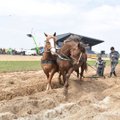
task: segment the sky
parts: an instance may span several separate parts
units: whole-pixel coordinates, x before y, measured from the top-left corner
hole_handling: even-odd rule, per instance
[[[110,52],[110,47],[113,46],[120,52],[120,0],[0,0],[0,48],[8,48],[21,49],[21,48],[25,49],[29,49],[35,47],[34,41],[30,38],[26,36],[26,34],[31,33],[33,34],[35,38],[38,45],[44,45],[45,38],[44,33],[44,32],[48,34],[52,34],[56,31],[57,35],[70,32],[73,33],[93,38],[97,39],[102,40],[105,42],[93,47],[93,51],[100,52],[101,50],[105,50],[107,54],[108,53]]]

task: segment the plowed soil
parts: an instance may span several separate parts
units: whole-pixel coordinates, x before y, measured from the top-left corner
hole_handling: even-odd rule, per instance
[[[63,86],[58,84],[58,73],[56,73],[52,81],[52,90],[48,91],[45,90],[47,81],[45,76],[42,70],[40,71],[17,72],[5,73],[0,73],[0,120],[120,120],[120,65],[118,65],[117,68],[117,73],[118,77],[114,77],[110,78],[108,77],[109,73],[110,67],[106,67],[105,72],[105,74],[106,78],[88,78],[95,74],[95,72],[92,68],[88,68],[88,72],[85,73],[86,78],[83,79],[83,81],[79,81],[76,76],[76,73],[72,74],[69,81],[69,87],[67,99],[66,100],[63,94]]]

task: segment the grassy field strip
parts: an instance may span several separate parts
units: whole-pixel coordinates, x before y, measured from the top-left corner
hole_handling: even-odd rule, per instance
[[[37,70],[41,70],[40,61],[0,61],[0,72],[7,72],[22,71],[30,71]]]
[[[41,66],[40,61],[0,61],[0,72],[8,72],[23,71],[28,71],[41,70]],[[95,61],[91,60],[93,61],[89,61],[89,59],[87,63],[90,65],[94,66],[95,65]],[[106,60],[106,65],[110,65],[110,61]],[[120,65],[120,60],[119,63]]]

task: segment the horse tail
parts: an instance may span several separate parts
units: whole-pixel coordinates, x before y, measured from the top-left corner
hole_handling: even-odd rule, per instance
[[[83,55],[84,61],[83,65],[83,69],[87,72],[88,68],[87,59],[87,54],[85,52]]]

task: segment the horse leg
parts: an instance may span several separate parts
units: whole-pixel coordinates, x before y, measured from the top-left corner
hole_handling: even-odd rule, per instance
[[[65,84],[66,78],[66,72],[64,70],[63,75],[63,84]]]
[[[51,71],[51,74],[49,75],[48,82],[46,90],[52,89],[51,86],[51,81],[53,77],[53,75],[54,75],[56,71],[55,70]]]
[[[67,72],[63,71],[61,72],[59,72],[59,77],[58,75],[59,83],[59,84],[64,85],[65,83],[65,73]],[[62,80],[61,78],[62,75]]]
[[[59,84],[62,85],[61,74],[62,76],[61,72],[59,72],[58,81],[59,79]]]
[[[49,72],[45,71],[44,72],[47,77],[47,83],[49,80]],[[48,90],[49,89],[49,85],[47,84],[46,90]]]
[[[64,95],[67,95],[68,91],[68,85],[69,87],[68,81],[70,76],[73,71],[73,68],[70,68],[68,72],[65,77],[64,92]]]
[[[77,73],[77,78],[79,78],[79,68],[74,71]]]
[[[82,65],[81,68],[80,78],[80,82],[82,80],[84,71],[84,65]]]

